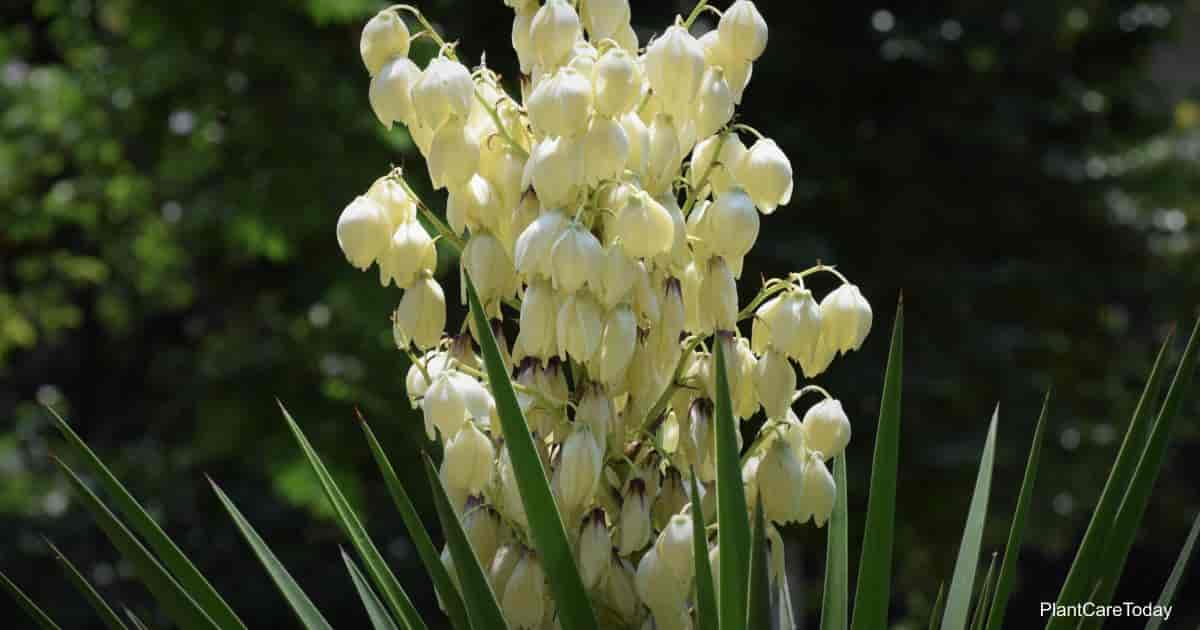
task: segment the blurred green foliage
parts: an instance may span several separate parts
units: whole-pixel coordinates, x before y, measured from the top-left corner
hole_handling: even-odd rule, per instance
[[[359,25],[382,3],[359,0],[163,2],[159,0],[18,0],[0,7],[0,414],[0,565],[42,602],[76,602],[37,535],[47,533],[114,598],[141,609],[148,601],[86,519],[73,509],[64,482],[51,472],[45,403],[62,410],[197,559],[251,626],[276,627],[287,614],[257,567],[233,562],[246,554],[203,479],[217,477],[332,619],[363,619],[335,556],[339,535],[271,400],[284,399],[360,505],[424,611],[437,606],[352,422],[353,405],[372,419],[403,473],[420,480],[416,450],[426,444],[401,391],[407,363],[393,347],[386,317],[399,296],[344,263],[332,233],[339,210],[393,164],[413,163],[409,176],[433,207],[440,206],[403,131],[384,132],[370,112],[357,43]],[[773,30],[744,102],[745,120],[777,139],[797,167],[796,200],[767,221],[746,280],[824,260],[853,277],[876,306],[876,333],[863,352],[840,363],[824,381],[847,405],[858,433],[851,447],[851,515],[862,512],[868,456],[893,302],[903,289],[909,317],[895,619],[922,620],[950,566],[987,417],[996,400],[1002,401],[993,513],[1010,513],[1041,395],[1054,384],[1049,447],[1009,621],[1033,620],[1039,597],[1060,580],[1115,446],[1166,323],[1192,316],[1200,293],[1196,242],[1200,106],[1188,100],[1191,80],[1168,62],[1198,36],[1196,6],[1186,2],[1028,1],[981,3],[959,0],[895,5],[758,1]],[[1185,462],[1197,450],[1194,400],[1128,573],[1149,578],[1124,584],[1130,598],[1154,596],[1200,499]],[[515,78],[508,42],[511,13],[497,0],[432,0],[419,4],[470,61],[491,50],[489,65]],[[812,605],[819,599],[823,531],[790,530]],[[683,5],[633,2],[642,43]],[[68,627],[85,627],[89,616],[82,605],[55,607]],[[1006,521],[987,530],[984,550],[1002,546]],[[419,480],[409,485],[422,508],[432,508]],[[449,273],[447,295],[458,295],[457,279]]]

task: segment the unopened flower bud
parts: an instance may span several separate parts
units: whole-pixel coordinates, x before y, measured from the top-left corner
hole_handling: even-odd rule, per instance
[[[472,422],[466,422],[451,439],[445,443],[445,457],[448,481],[455,487],[471,494],[479,493],[491,480],[493,468],[494,448],[489,438]]]
[[[406,291],[393,315],[393,333],[399,347],[407,347],[410,342],[416,345],[418,349],[425,350],[437,344],[445,327],[446,317],[444,291],[433,277],[426,277],[418,280]]]
[[[710,247],[715,254],[731,260],[743,258],[751,249],[757,239],[760,223],[753,201],[741,188],[734,187],[716,196],[715,201],[706,209],[705,216],[711,235]]]
[[[502,598],[502,607],[505,618],[514,629],[532,630],[541,626],[546,601],[545,576],[540,562],[532,552],[526,552],[513,571],[506,585]]]
[[[622,48],[610,48],[599,57],[593,67],[592,83],[595,109],[600,114],[610,117],[618,117],[630,111],[638,101],[641,86],[638,67],[633,56]]]
[[[768,37],[768,26],[752,0],[737,0],[724,12],[719,21],[718,28],[721,39],[729,46],[730,50],[749,61],[757,60],[766,48]]]
[[[421,69],[407,57],[398,56],[385,63],[371,81],[369,91],[369,102],[379,121],[390,131],[394,122],[399,122],[408,126],[413,120],[414,112],[411,96],[411,88],[421,76]]]
[[[563,300],[556,317],[556,336],[559,357],[566,359],[568,355],[581,363],[590,362],[600,346],[604,325],[603,311],[593,296],[587,292],[578,292],[569,295]]]
[[[779,350],[772,348],[761,356],[756,365],[755,376],[756,392],[768,419],[782,418],[791,406],[792,396],[796,389],[796,374],[786,356]]]
[[[788,443],[782,440],[775,440],[767,450],[757,468],[757,497],[747,497],[752,504],[760,497],[763,506],[764,516],[769,520],[780,524],[801,520],[803,506],[809,498],[803,495],[807,487],[805,480],[805,463],[803,453],[795,452]]]
[[[582,224],[572,220],[553,245],[551,252],[551,276],[553,285],[557,290],[567,293],[572,293],[582,290],[586,284],[594,291],[598,291],[600,287],[598,273],[602,266],[604,253],[599,240]]]
[[[709,136],[717,132],[730,121],[734,113],[735,106],[732,91],[726,79],[724,70],[718,66],[708,68],[705,73],[697,96],[696,109],[696,134],[701,137]]]
[[[388,61],[398,57],[403,58],[407,56],[410,45],[410,32],[405,23],[395,11],[383,10],[370,19],[364,27],[360,37],[360,54],[371,76],[376,76]]]
[[[859,349],[870,331],[873,315],[869,304],[856,285],[845,283],[828,294],[821,302],[820,306],[822,326],[821,334],[823,338],[828,338],[834,348],[843,353]]]
[[[828,398],[812,406],[805,414],[803,424],[807,447],[815,451],[821,453],[825,460],[841,455],[851,439],[851,424],[839,400]]]
[[[631,309],[624,304],[609,311],[605,321],[594,377],[600,382],[611,388],[619,388],[626,376],[626,372],[634,353],[637,339],[637,320]]]
[[[763,214],[772,214],[778,206],[789,204],[793,189],[793,173],[790,161],[774,141],[770,139],[760,139],[752,145],[736,171],[736,177]]]
[[[670,215],[665,208],[644,191],[639,191],[629,196],[627,203],[616,217],[616,235],[620,240],[625,251],[635,258],[650,258],[668,251],[672,245],[674,236],[674,225]]]
[[[703,46],[682,25],[675,25],[666,29],[664,33],[647,46],[645,57],[646,76],[655,93],[661,98],[671,111],[680,111],[693,101],[698,90],[705,70],[705,58]]]
[[[477,139],[467,132],[463,124],[463,119],[455,117],[448,120],[438,129],[433,138],[427,162],[431,179],[436,188],[447,188],[454,189],[467,183],[477,171],[479,160],[479,144]]]
[[[381,284],[386,287],[394,281],[397,287],[408,289],[421,278],[430,274],[436,267],[437,262],[436,247],[432,239],[417,220],[412,220],[398,226],[391,239],[388,250],[379,258]]]
[[[710,260],[700,288],[700,308],[701,326],[706,331],[718,330],[729,331],[735,330],[738,312],[738,300],[736,283],[731,271],[723,258],[715,257]]]
[[[595,588],[608,571],[612,549],[611,534],[606,524],[605,512],[601,508],[596,508],[584,519],[579,536],[578,567],[585,587],[589,589]]]
[[[589,77],[585,76],[574,68],[568,66],[560,69],[535,87],[527,102],[529,118],[535,129],[544,135],[555,136],[574,136],[587,128],[592,99],[592,87]]]
[[[574,9],[564,0],[548,0],[537,12],[533,18],[530,27],[530,35],[538,61],[545,67],[555,67],[561,64],[572,50],[581,32],[580,20]]]
[[[630,143],[624,127],[614,119],[600,115],[593,116],[583,139],[583,155],[585,178],[589,185],[595,185],[601,181],[616,179],[624,169],[630,155]]]
[[[649,541],[651,533],[650,499],[647,495],[645,479],[635,477],[628,482],[624,493],[618,530],[619,534],[617,547],[620,554],[627,556],[645,547]]]
[[[531,356],[545,359],[558,351],[556,336],[559,307],[555,294],[548,280],[534,279],[527,287],[521,304],[520,327],[513,354],[515,359]]]
[[[365,196],[358,196],[343,211],[338,220],[337,229],[338,243],[347,259],[353,266],[364,271],[387,250],[390,242],[390,224],[384,210],[379,204]]]
[[[412,87],[411,94],[412,102],[418,118],[422,124],[437,131],[451,116],[466,120],[472,109],[475,86],[469,71],[462,63],[440,56],[432,60]]]
[[[515,269],[499,240],[489,232],[480,232],[472,235],[462,253],[462,264],[477,290],[480,300],[486,303],[502,300],[513,295],[517,281]]]
[[[559,464],[556,473],[556,487],[563,509],[568,513],[578,514],[578,510],[589,505],[595,493],[600,477],[603,460],[603,454],[589,426],[577,424],[564,443]]]
[[[819,527],[823,527],[828,520],[834,505],[836,494],[836,486],[833,478],[825,464],[821,459],[819,453],[813,451],[810,455],[805,469],[801,502],[803,507],[799,520],[802,524],[810,518]]]

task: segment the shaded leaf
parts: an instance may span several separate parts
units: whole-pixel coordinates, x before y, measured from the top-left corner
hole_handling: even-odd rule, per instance
[[[706,528],[694,468],[690,479],[691,487],[691,508],[693,524],[693,536],[696,594],[696,608],[697,630],[719,630],[719,620],[716,596],[708,549]]]
[[[1173,604],[1175,593],[1190,560],[1197,537],[1200,532],[1200,514],[1198,514],[1194,521],[1191,529],[1157,602],[1159,606],[1167,607]],[[1162,625],[1163,620],[1159,617],[1154,617],[1147,623],[1147,630],[1158,630]]]
[[[978,565],[983,532],[985,526],[993,467],[998,416],[998,406],[993,414],[981,458],[975,486],[971,500],[949,591],[946,600],[946,606],[941,630],[963,630],[967,625]]]
[[[374,592],[352,558],[342,548],[340,552],[356,590],[367,612],[373,628],[377,630],[398,630],[387,611]]]
[[[834,475],[837,493],[832,514],[826,528],[827,541],[824,586],[821,611],[821,630],[847,630],[849,616],[848,591],[849,576],[848,555],[848,511],[846,457],[844,452],[834,460]]]
[[[105,626],[111,630],[127,630],[126,626],[107,603],[67,557],[50,541],[46,540],[47,545],[54,555],[56,559],[63,568],[68,578],[76,588],[85,598],[100,617]]]
[[[13,582],[2,572],[0,572],[0,583],[10,594],[31,620],[44,630],[60,630],[60,627]]]
[[[746,628],[771,628],[771,606],[770,573],[768,562],[767,540],[761,498],[757,498],[756,503],[754,522],[755,521],[750,558],[749,584]]]

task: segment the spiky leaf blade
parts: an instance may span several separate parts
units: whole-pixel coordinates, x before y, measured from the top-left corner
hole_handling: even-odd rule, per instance
[[[366,578],[361,572],[354,560],[343,549],[340,550],[341,556],[354,585],[374,630],[397,630],[396,626],[382,603],[372,589]]]
[[[821,613],[821,630],[846,630],[849,618],[848,597],[849,570],[848,533],[848,502],[846,457],[844,453],[834,459],[834,475],[836,486],[836,497],[833,511],[826,527],[827,542],[824,584]]]
[[[127,628],[114,611],[76,567],[48,538],[45,542],[73,585],[86,599],[109,630],[127,630]]]
[[[30,619],[42,630],[61,630],[59,626],[30,598],[13,582],[9,579],[7,575],[0,571],[0,586],[4,587]]]
[[[980,555],[983,531],[985,526],[993,466],[998,417],[998,406],[992,416],[979,467],[949,591],[946,600],[946,607],[941,630],[963,630],[967,625]]]
[[[770,573],[768,562],[767,539],[761,499],[757,499],[756,503],[752,544],[750,558],[749,584],[746,628],[771,628],[771,606]]]
[[[1157,602],[1160,607],[1172,606],[1177,588],[1185,572],[1190,561],[1195,543],[1200,532],[1200,513],[1194,520],[1190,531]],[[1156,615],[1148,622],[1146,630],[1159,630],[1164,620]]]
[[[696,594],[696,608],[697,630],[718,630],[719,622],[717,602],[707,542],[707,532],[694,468],[690,477],[691,491],[691,507],[693,526],[693,536]]]
[[[725,341],[718,340],[714,345],[716,380],[715,405],[717,494],[718,514],[719,592],[719,616],[721,630],[741,630],[745,628],[751,544],[751,535],[736,436],[738,430],[737,421],[732,412],[732,405],[724,352]]]

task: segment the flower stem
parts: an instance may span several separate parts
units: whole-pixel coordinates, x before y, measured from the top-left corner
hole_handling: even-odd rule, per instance
[[[700,0],[695,6],[684,22],[683,25],[685,29],[690,29],[692,25],[702,12],[707,4],[707,0]]]

